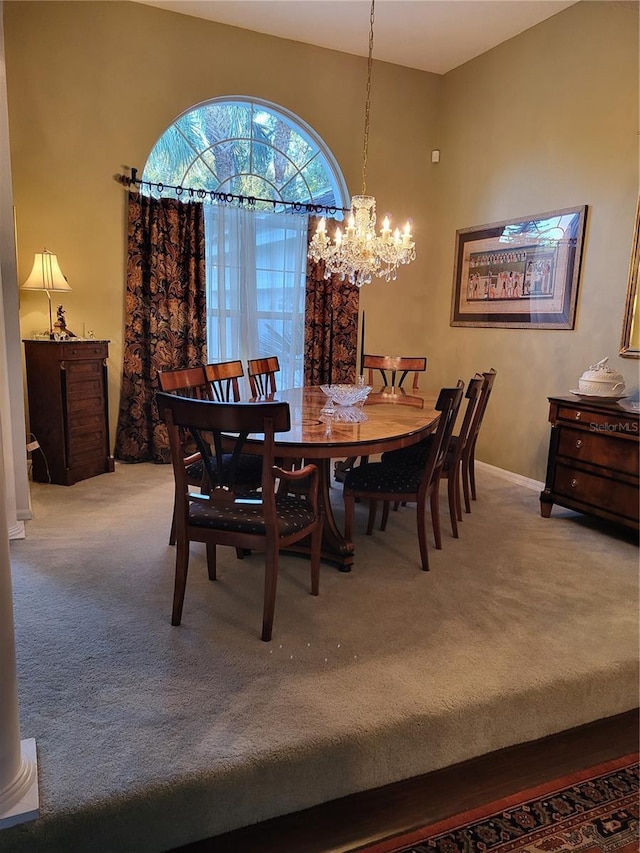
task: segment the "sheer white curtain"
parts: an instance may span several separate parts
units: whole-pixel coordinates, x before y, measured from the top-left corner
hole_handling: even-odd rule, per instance
[[[246,365],[247,359],[275,355],[279,358],[281,372],[277,380],[280,388],[301,386],[303,382],[304,320],[307,237],[307,216],[261,212],[214,205],[205,205],[207,301],[207,342],[208,360],[212,362],[239,359]]]

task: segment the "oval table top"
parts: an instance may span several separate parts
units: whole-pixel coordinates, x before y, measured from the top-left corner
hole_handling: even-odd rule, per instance
[[[375,454],[413,444],[425,437],[433,430],[439,416],[435,408],[436,397],[413,389],[411,393],[397,390],[393,393],[379,389],[373,389],[362,408],[333,406],[333,414],[326,411],[328,399],[319,386],[283,390],[267,397],[257,398],[289,402],[292,430],[275,435],[277,451],[290,450],[292,456],[314,459]]]

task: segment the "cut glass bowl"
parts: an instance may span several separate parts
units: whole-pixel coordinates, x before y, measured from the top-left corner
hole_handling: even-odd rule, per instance
[[[352,406],[365,401],[373,386],[361,386],[353,384],[333,384],[331,385],[322,385],[321,389],[330,401],[339,406]]]
[[[368,416],[362,409],[356,406],[339,406],[329,411],[323,410],[320,416],[320,420],[325,423],[360,423],[368,421]]]

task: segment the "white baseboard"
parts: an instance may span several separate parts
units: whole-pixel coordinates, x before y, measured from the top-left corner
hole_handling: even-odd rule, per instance
[[[544,488],[544,483],[531,479],[510,471],[476,460],[475,465],[480,469],[486,470],[511,482],[525,487],[535,491],[542,491]]]

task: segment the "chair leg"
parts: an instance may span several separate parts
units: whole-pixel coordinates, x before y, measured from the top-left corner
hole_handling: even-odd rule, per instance
[[[470,454],[469,463],[469,480],[472,500],[477,500],[476,493],[475,470],[475,462],[474,449],[473,447]]]
[[[457,519],[456,486],[456,481],[455,472],[450,472],[447,478],[448,482],[447,485],[449,509],[453,538],[459,538]]]
[[[418,501],[416,509],[417,515],[417,528],[422,570],[425,571],[429,571],[428,552],[427,548],[426,525],[426,506],[425,502]]]
[[[313,531],[311,538],[311,594],[315,596],[319,595],[320,560],[323,528],[322,518]]]
[[[345,539],[350,540],[352,539],[352,535],[355,504],[355,497],[352,493],[347,494],[343,493],[345,525]]]
[[[441,530],[439,508],[439,491],[436,484],[431,493],[430,500],[432,523],[436,549],[441,551],[442,545]]]
[[[462,511],[461,484],[460,486],[461,478],[461,468],[459,463],[458,470],[456,471],[455,482],[455,491],[456,503],[457,519],[460,523],[463,520]]]
[[[469,460],[466,455],[463,460],[462,471],[463,493],[464,493],[465,511],[470,514],[471,511],[469,481]]]
[[[380,531],[385,531],[388,520],[390,507],[391,502],[385,500],[383,503],[382,515],[380,527]]]
[[[173,604],[171,623],[174,627],[180,625],[185,593],[189,559],[189,541],[185,538],[177,542],[175,577]]]
[[[278,565],[278,550],[277,541],[267,547],[265,558],[265,576],[264,593],[263,622],[261,640],[267,642],[271,641],[274,616],[276,596]]]
[[[369,504],[369,511],[368,522],[366,532],[367,535],[372,535],[374,526],[377,509],[377,501],[373,499],[370,499]]]
[[[216,545],[211,543],[206,543],[206,554],[208,574],[209,580],[214,581],[217,579],[216,568]]]
[[[172,546],[176,544],[176,514],[177,508],[175,498],[174,501],[174,506],[173,510],[171,527],[169,540],[169,544]]]

